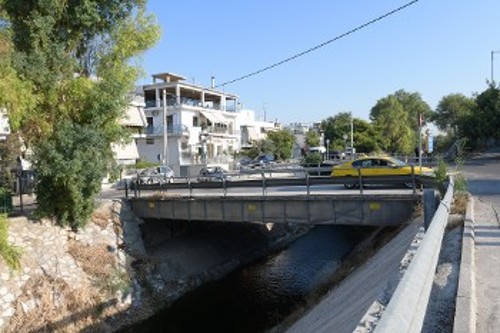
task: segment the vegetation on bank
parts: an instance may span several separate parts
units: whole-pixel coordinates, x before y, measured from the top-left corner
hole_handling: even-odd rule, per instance
[[[4,261],[11,270],[16,270],[20,269],[20,260],[22,253],[20,249],[16,247],[9,244],[8,239],[8,222],[7,218],[5,214],[0,214],[0,257],[2,257]]]

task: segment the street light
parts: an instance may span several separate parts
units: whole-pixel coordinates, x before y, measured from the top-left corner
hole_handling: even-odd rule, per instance
[[[495,82],[494,81],[494,54],[496,53],[500,53],[500,50],[495,50],[497,51],[491,51],[491,83]]]
[[[330,160],[329,149],[330,139],[327,138],[326,141],[326,152],[327,160]]]
[[[166,93],[166,89],[163,89],[163,113],[162,117],[163,125],[163,155],[162,164],[164,165],[168,165],[168,150],[168,127],[167,129],[168,124],[166,119],[167,115],[167,110]]]

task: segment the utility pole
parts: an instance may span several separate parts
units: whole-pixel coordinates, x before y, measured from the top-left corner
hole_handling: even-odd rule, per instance
[[[350,138],[351,144],[350,142],[351,150],[351,160],[354,159],[354,155],[353,138],[353,120],[352,111],[350,114],[351,118],[350,116]]]
[[[167,165],[168,165],[168,157],[167,153],[168,145],[168,141],[167,120],[167,110],[166,93],[166,89],[163,89],[163,117],[162,115],[163,121],[163,153],[162,164]]]
[[[422,144],[421,135],[423,119],[423,116],[420,112],[419,114],[419,120],[418,141],[418,153],[419,163],[420,173],[422,170]]]

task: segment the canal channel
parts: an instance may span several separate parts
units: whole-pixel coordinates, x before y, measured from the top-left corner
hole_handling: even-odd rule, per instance
[[[207,283],[181,297],[170,306],[148,319],[124,330],[126,332],[266,332],[280,324],[297,310],[303,307],[320,288],[331,287],[332,279],[345,256],[374,229],[369,227],[317,226],[284,248],[237,269],[221,279]]]

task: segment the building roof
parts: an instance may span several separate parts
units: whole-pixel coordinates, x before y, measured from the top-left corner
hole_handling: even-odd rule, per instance
[[[163,80],[165,82],[171,82],[182,81],[186,80],[186,78],[182,76],[176,74],[165,72],[164,73],[160,73],[154,74],[152,75],[154,82],[156,79],[160,79]]]

